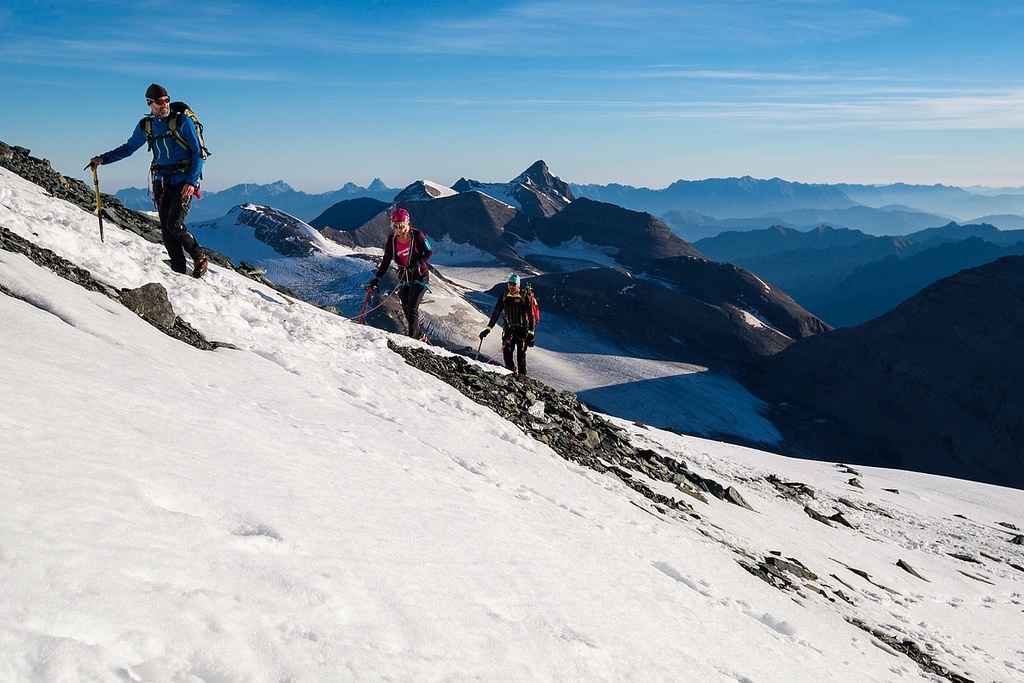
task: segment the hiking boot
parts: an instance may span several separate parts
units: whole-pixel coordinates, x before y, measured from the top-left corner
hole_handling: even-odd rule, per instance
[[[194,258],[194,269],[192,275],[195,278],[202,278],[208,270],[208,260],[205,254],[201,252],[196,256]]]

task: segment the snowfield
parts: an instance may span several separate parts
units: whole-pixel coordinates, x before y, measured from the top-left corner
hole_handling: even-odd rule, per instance
[[[693,471],[738,490],[753,511],[715,499],[699,502],[664,484],[662,494],[687,499],[696,515],[669,513],[611,476],[575,465],[442,382],[411,368],[385,346],[390,335],[297,301],[214,265],[202,281],[170,272],[162,247],[107,224],[105,244],[98,241],[96,219],[0,168],[0,226],[54,251],[119,289],[157,281],[166,288],[176,313],[209,338],[234,346],[205,353],[166,336],[112,300],[64,280],[17,253],[0,253],[0,681],[707,681],[767,683],[1024,680],[1024,546],[1013,543],[1024,523],[1024,492],[927,475],[796,460],[616,420],[636,444],[685,461]],[[764,558],[795,560],[814,576],[779,590],[740,565]],[[925,672],[897,646],[915,643],[947,676]],[[815,496],[796,502],[771,481],[808,486]],[[852,527],[816,521],[804,506],[828,517],[839,511]]]

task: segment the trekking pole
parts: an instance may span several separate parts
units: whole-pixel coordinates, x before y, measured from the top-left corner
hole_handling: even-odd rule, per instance
[[[99,223],[99,231],[101,242],[104,242],[104,230],[101,210],[102,210],[97,168],[94,164],[92,170],[94,184],[96,204],[96,212]]]
[[[476,354],[475,360],[479,361],[480,353],[482,346],[483,341],[483,337],[481,337],[479,342],[478,347]]]
[[[364,317],[366,313],[367,306],[370,300],[373,290],[368,288],[366,296],[363,303],[361,311],[356,321],[358,325],[359,324],[364,324]]]

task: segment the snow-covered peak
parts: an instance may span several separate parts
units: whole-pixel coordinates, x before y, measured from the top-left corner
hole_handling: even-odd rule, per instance
[[[404,189],[395,197],[394,202],[396,203],[412,201],[427,201],[444,197],[452,196],[458,194],[456,190],[432,181],[420,180],[411,184]]]
[[[537,161],[528,169],[508,183],[485,183],[475,180],[462,178],[453,187],[460,192],[478,191],[509,205],[528,215],[535,216],[550,216],[560,211],[573,201],[574,197],[568,184],[551,175],[544,161]]]

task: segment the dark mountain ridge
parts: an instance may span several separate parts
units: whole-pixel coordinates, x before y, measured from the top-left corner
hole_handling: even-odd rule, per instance
[[[528,279],[547,309],[587,324],[602,334],[637,347],[655,351],[658,357],[715,367],[729,372],[747,366],[756,359],[776,354],[798,338],[830,329],[782,293],[772,290],[750,273],[734,266],[688,256],[653,260],[644,273],[634,275],[624,268],[590,268],[574,272],[544,275]]]
[[[403,202],[395,205],[410,211],[413,226],[422,230],[435,242],[445,239],[461,244],[468,244],[513,267],[529,269],[529,265],[512,249],[519,233],[530,233],[529,219],[513,208],[482,193],[467,192],[428,201]],[[385,210],[354,230],[337,230],[329,227],[322,230],[324,236],[343,245],[361,247],[381,247],[391,233],[389,213]]]
[[[369,197],[359,197],[338,202],[327,209],[308,224],[319,230],[330,228],[339,231],[354,231],[371,220],[378,214],[382,213],[391,205],[387,202]]]
[[[772,417],[787,439],[791,451],[820,459],[913,470],[1024,488],[1024,365],[1019,358],[1020,339],[1024,336],[1024,256],[1008,256],[935,282],[885,315],[854,328],[844,328],[802,339],[759,363],[744,379],[750,389],[778,406]]]
[[[602,247],[614,252],[613,258],[622,265],[634,268],[641,267],[652,259],[674,256],[704,257],[696,249],[676,236],[661,222],[649,214],[633,212],[614,205],[582,199],[576,200],[551,217],[531,217],[484,193],[470,191],[427,201],[402,202],[394,205],[409,209],[414,227],[421,229],[434,241],[445,239],[472,246],[511,266],[534,272],[551,269],[532,262],[529,253],[520,253],[524,244],[539,241],[550,247],[556,247],[578,238],[593,246]],[[346,246],[380,247],[390,233],[389,218],[385,211],[355,230],[345,231],[326,228],[322,231],[326,237]]]
[[[811,303],[818,314],[836,326],[852,326],[884,314],[931,283],[965,269],[989,263],[1004,256],[1024,254],[1024,241],[1011,246],[1002,247],[977,237],[971,237],[958,242],[941,242],[934,247],[911,252],[904,256],[890,255],[878,261],[859,266],[825,296]]]
[[[635,268],[641,267],[652,259],[679,256],[706,258],[697,249],[679,238],[662,222],[650,214],[630,211],[616,205],[585,199],[577,199],[560,212],[547,219],[535,219],[531,222],[536,237],[549,246],[554,246],[568,242],[578,237],[590,244],[616,250],[615,260],[624,265]]]

